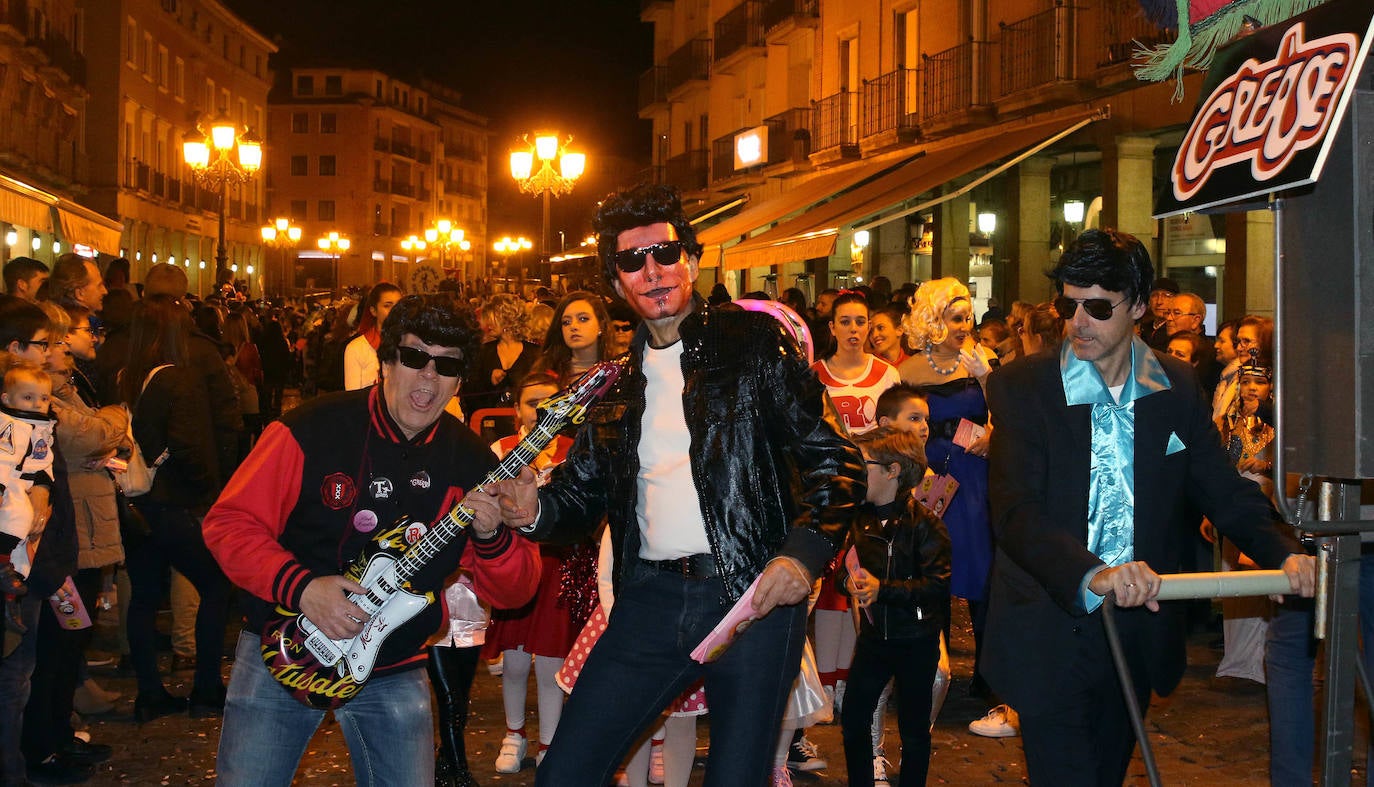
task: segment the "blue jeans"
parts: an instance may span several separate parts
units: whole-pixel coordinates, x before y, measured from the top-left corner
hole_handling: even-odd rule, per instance
[[[272,679],[261,659],[259,636],[243,631],[239,639],[229,685],[217,762],[218,783],[226,787],[290,786],[301,757],[326,712],[305,706]],[[434,747],[429,686],[423,669],[411,669],[400,673],[372,678],[349,703],[334,711],[349,749],[356,783],[367,787],[385,785],[409,786],[434,784]]]
[[[1316,644],[1313,638],[1313,600],[1288,597],[1278,608],[1268,627],[1265,656],[1266,680],[1270,727],[1270,776],[1273,787],[1307,786],[1313,783],[1312,772],[1315,754],[1315,720],[1313,674],[1315,664]],[[1374,554],[1364,554],[1360,561],[1359,632],[1362,651],[1360,656],[1368,673],[1374,678]]]
[[[23,713],[30,694],[30,679],[36,665],[36,646],[41,605],[47,600],[33,593],[21,599],[21,619],[28,629],[14,652],[0,659],[0,785],[27,785],[26,761],[21,751],[21,740]]]
[[[691,579],[636,564],[626,566],[608,625],[587,660],[563,712],[558,729],[536,776],[536,785],[579,787],[611,783],[616,769],[641,734],[682,691],[703,676],[711,718],[711,747],[704,782],[708,787],[727,785],[756,787],[767,782],[786,700],[798,671],[805,632],[806,604],[780,607],[748,628],[717,661],[703,665],[691,660],[690,653],[726,613],[721,605],[722,585],[718,579]]]

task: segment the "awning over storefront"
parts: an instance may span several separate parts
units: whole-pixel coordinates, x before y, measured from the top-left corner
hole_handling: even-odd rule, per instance
[[[949,146],[928,148],[921,157],[873,181],[853,189],[759,235],[722,251],[724,267],[729,270],[778,265],[833,254],[841,228],[866,222],[854,229],[866,229],[930,207],[960,195],[1107,114],[1096,110],[989,130],[975,139],[961,141]],[[944,184],[1018,153],[1011,159],[959,189],[954,189],[914,206],[910,202]]]
[[[67,244],[74,245],[80,244],[111,256],[119,256],[123,225],[119,222],[105,217],[81,206],[64,199],[59,199],[58,204],[52,207],[55,225],[60,229],[60,235]]]
[[[51,221],[49,195],[12,178],[0,175],[0,222],[42,232],[52,232],[53,225]]]
[[[745,236],[797,212],[844,193],[858,185],[878,177],[920,155],[908,150],[883,155],[833,173],[819,176],[779,195],[750,204],[738,214],[698,233],[698,239],[704,246],[701,262],[702,268],[719,266],[722,244],[732,243]]]

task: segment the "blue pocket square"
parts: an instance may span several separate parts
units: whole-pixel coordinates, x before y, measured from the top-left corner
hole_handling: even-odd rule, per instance
[[[1166,449],[1166,456],[1171,455],[1180,451],[1183,451],[1186,447],[1176,433],[1171,432]]]

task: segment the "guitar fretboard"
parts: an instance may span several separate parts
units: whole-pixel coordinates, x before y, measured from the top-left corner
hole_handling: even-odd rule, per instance
[[[460,502],[427,533],[407,550],[403,558],[397,562],[395,570],[398,581],[407,582],[454,540],[460,531],[469,526],[474,518],[474,512]],[[557,431],[540,422],[534,427],[482,482],[477,491],[491,483],[516,477],[527,466],[556,438]]]

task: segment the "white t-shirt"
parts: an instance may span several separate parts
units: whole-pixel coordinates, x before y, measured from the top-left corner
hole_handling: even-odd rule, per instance
[[[670,559],[711,552],[689,458],[690,438],[683,409],[684,380],[681,365],[683,345],[681,341],[665,349],[644,348],[643,370],[647,380],[645,393],[646,407],[642,419],[638,451],[640,466],[637,481],[637,515],[641,538],[640,557],[649,560]]]
[[[345,390],[356,390],[370,386],[378,382],[379,370],[379,362],[375,351],[365,336],[359,335],[346,346],[344,357],[344,380]]]
[[[876,405],[879,396],[890,387],[900,382],[900,376],[895,367],[878,357],[869,355],[867,364],[860,374],[853,378],[843,378],[833,373],[824,361],[816,361],[812,367],[819,379],[824,385],[839,415],[851,434],[861,434],[877,427]]]

